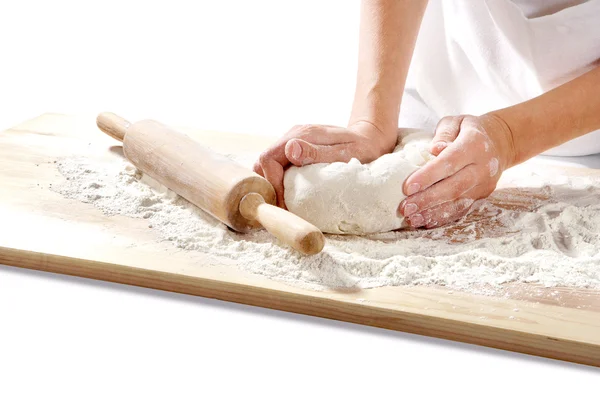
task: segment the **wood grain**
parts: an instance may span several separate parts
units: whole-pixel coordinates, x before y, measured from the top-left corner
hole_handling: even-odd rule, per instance
[[[269,204],[275,204],[275,192],[271,184],[262,177],[224,156],[207,148],[188,136],[153,120],[146,120],[133,123],[127,130],[123,144],[124,154],[135,166],[159,182],[229,226],[239,232],[246,232],[261,225],[256,222],[244,218],[239,211],[239,204],[243,196],[251,192],[259,193]]]
[[[323,248],[325,240],[323,235],[318,228],[297,216],[273,205],[275,201],[275,191],[268,181],[251,170],[224,156],[211,150],[183,133],[152,120],[145,120],[131,124],[123,118],[111,113],[101,113],[96,120],[98,128],[111,137],[122,141],[124,154],[130,162],[143,172],[238,232],[247,232],[251,229],[263,227],[270,233],[296,250],[308,255],[318,254]]]
[[[104,112],[98,115],[96,119],[96,124],[102,131],[118,141],[123,142],[128,128],[131,126],[130,122],[119,116],[113,113]]]
[[[303,254],[312,255],[321,252],[325,244],[324,235],[318,228],[299,217],[279,207],[266,203],[262,197],[256,193],[249,193],[242,198],[239,207],[240,212],[246,219],[258,221],[267,231]]]
[[[240,271],[231,261],[217,260],[206,254],[179,251],[167,243],[157,243],[153,233],[143,221],[120,216],[107,217],[90,205],[66,199],[48,189],[63,179],[53,164],[60,157],[75,155],[115,159],[113,140],[100,134],[94,124],[95,116],[75,117],[53,114],[46,114],[0,134],[0,263],[15,266],[196,295],[459,341],[596,366],[600,366],[600,293],[594,291],[514,285],[507,286],[505,295],[495,297],[481,296],[433,287],[389,287],[351,291],[312,291],[290,286]],[[259,151],[271,141],[265,138],[183,129],[188,134],[220,152]]]

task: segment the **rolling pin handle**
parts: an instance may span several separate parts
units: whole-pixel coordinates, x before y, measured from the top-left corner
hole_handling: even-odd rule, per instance
[[[325,240],[323,234],[318,228],[294,214],[273,205],[266,203],[261,195],[257,193],[249,193],[242,198],[239,205],[240,212],[244,218],[258,221],[268,232],[293,248],[307,255],[313,255],[318,253],[323,249]]]
[[[128,128],[131,125],[130,122],[119,116],[113,113],[108,112],[104,112],[97,116],[96,123],[99,129],[108,135],[119,141],[123,142]]]

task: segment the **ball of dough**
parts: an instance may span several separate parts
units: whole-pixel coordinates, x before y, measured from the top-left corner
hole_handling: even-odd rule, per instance
[[[430,132],[411,130],[401,130],[398,144],[392,153],[384,155],[369,164],[362,164],[356,158],[347,163],[338,162],[329,164],[322,163],[298,167],[292,166],[286,172],[284,178],[284,198],[288,210],[313,224],[326,233],[347,234],[365,234],[391,231],[402,227],[404,217],[397,215],[398,206],[405,197],[402,186],[407,177],[417,169],[433,158],[428,149],[433,136]]]

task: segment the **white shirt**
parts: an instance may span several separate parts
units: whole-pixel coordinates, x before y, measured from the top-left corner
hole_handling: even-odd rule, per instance
[[[430,0],[421,27],[409,74],[401,115],[401,125],[432,129],[440,118],[447,115],[468,114],[478,115],[528,100],[571,80],[600,65],[600,0]],[[600,131],[595,131],[546,153],[557,155],[582,155],[600,152]]]

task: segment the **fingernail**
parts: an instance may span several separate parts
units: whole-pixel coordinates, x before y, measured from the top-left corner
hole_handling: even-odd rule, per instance
[[[417,205],[413,203],[408,203],[404,208],[404,216],[407,217],[417,212],[418,210],[418,209]]]
[[[420,192],[419,191],[421,187],[418,183],[413,183],[407,186],[407,196],[409,196],[418,192]]]
[[[416,215],[412,215],[409,219],[410,225],[413,227],[419,227],[423,225],[425,221],[424,220],[423,216],[420,214],[414,214]]]
[[[294,141],[291,146],[292,148],[292,157],[297,160],[299,160],[302,155],[302,148],[300,144],[298,142]]]

